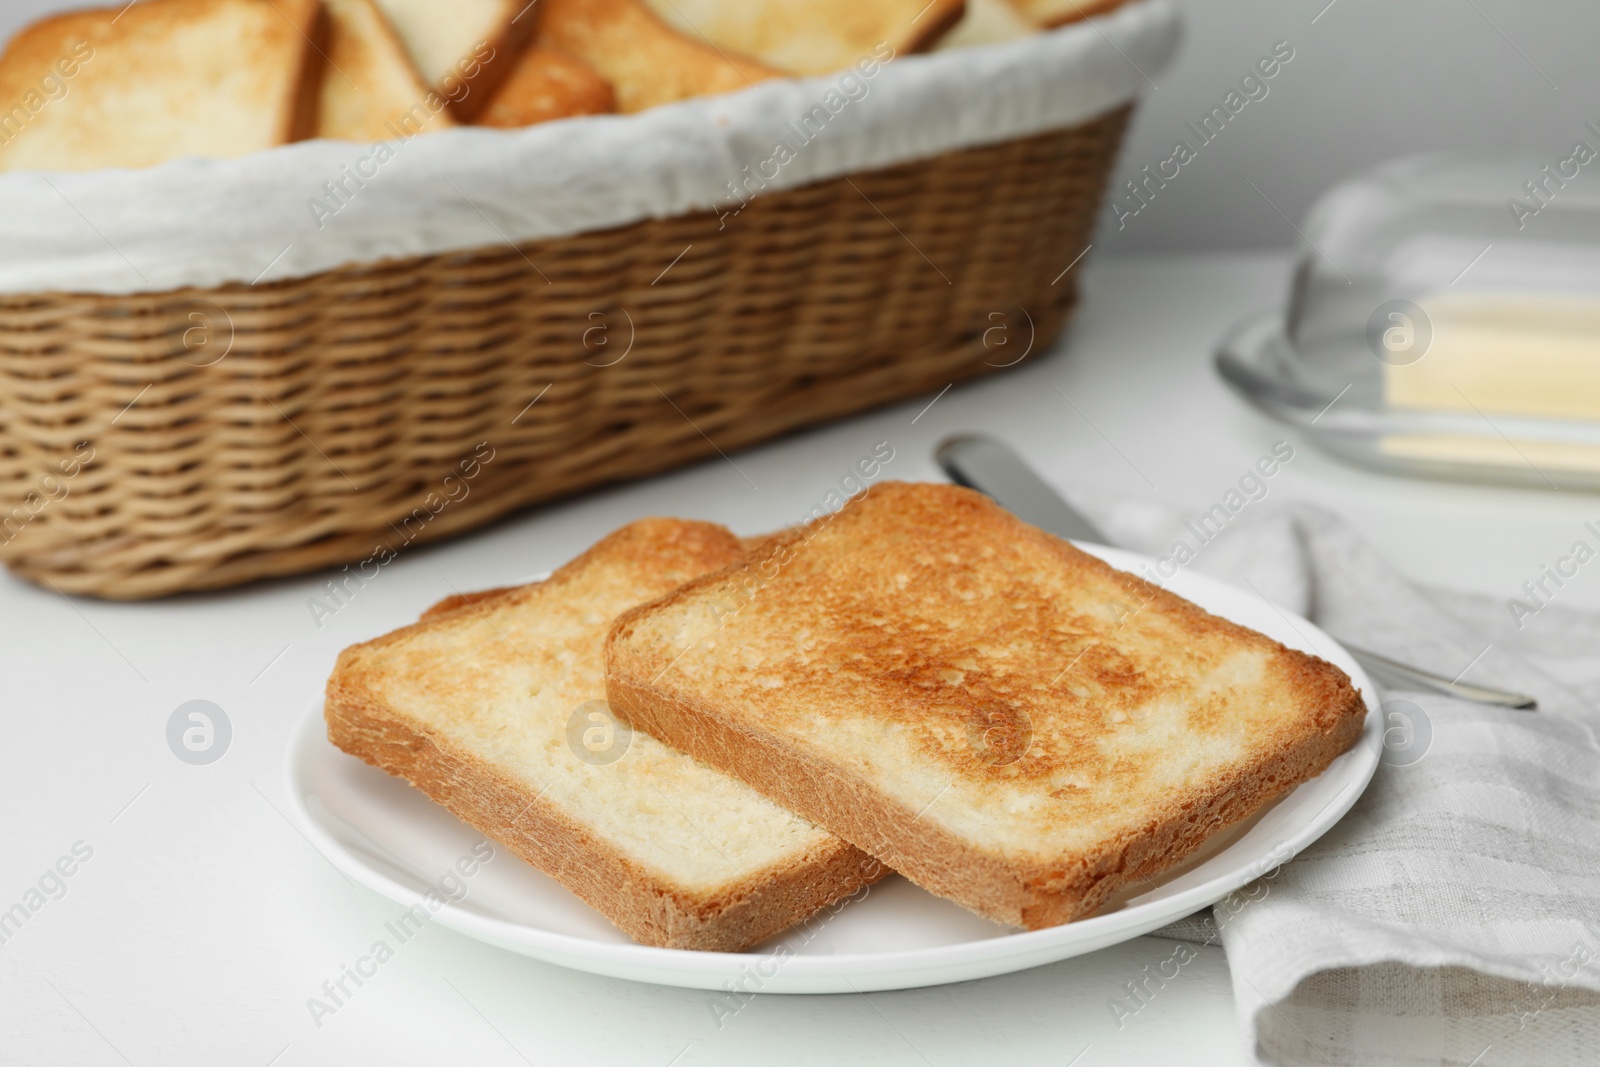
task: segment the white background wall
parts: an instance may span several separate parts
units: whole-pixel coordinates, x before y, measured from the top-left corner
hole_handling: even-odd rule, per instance
[[[1188,33],[1177,60],[1145,100],[1123,154],[1118,184],[1143,166],[1167,158],[1186,121],[1198,121],[1277,40],[1288,40],[1297,55],[1269,84],[1269,96],[1246,106],[1217,139],[1122,230],[1102,225],[1097,251],[1286,246],[1296,238],[1273,204],[1297,223],[1319,192],[1346,176],[1397,155],[1430,150],[1530,150],[1551,161],[1566,155],[1588,119],[1600,120],[1600,5],[1591,0],[1333,0],[1220,0],[1182,0]]]
[[[1294,240],[1294,229],[1246,182],[1246,178],[1296,223],[1319,192],[1346,175],[1396,155],[1423,150],[1529,150],[1552,160],[1566,153],[1588,119],[1600,120],[1600,4],[1590,0],[1333,0],[1187,0],[1179,0],[1187,15],[1188,35],[1175,66],[1155,78],[1124,151],[1122,178],[1168,156],[1186,121],[1198,121],[1275,42],[1287,39],[1296,57],[1269,85],[1269,96],[1247,106],[1158,199],[1120,230],[1103,225],[1098,251],[1285,246]],[[85,5],[72,0],[0,0],[0,38],[48,11]]]

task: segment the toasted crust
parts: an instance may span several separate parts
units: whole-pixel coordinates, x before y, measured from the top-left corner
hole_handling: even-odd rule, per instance
[[[423,80],[395,32],[373,0],[323,0],[328,19],[326,68],[321,79],[320,102],[315,137],[361,141],[374,141],[440,130],[456,125],[444,100]]]
[[[866,850],[919,884],[997,921],[1038,929],[1091,914],[1115,892],[1179,863],[1213,833],[1245,818],[1321,770],[1360,736],[1366,709],[1342,671],[1200,609],[1016,519],[977,494],[953,487],[886,483],[824,525],[781,535],[765,553],[619,616],[607,643],[607,691],[613,710],[640,728],[731,774]]]
[[[424,621],[468,607],[484,604],[520,590],[524,586],[505,586],[467,593],[458,593],[442,599],[430,607],[419,617],[419,621]]]
[[[321,99],[321,88],[325,72],[325,56],[330,30],[330,21],[324,4],[305,0],[293,0],[282,8],[274,4],[274,12],[301,37],[305,47],[295,54],[293,38],[287,38],[291,56],[299,61],[290,67],[292,83],[296,86],[291,103],[288,124],[283,133],[282,143],[292,143],[314,137],[319,123]]]
[[[1046,28],[1054,28],[1105,14],[1123,5],[1128,0],[1014,0],[1019,10]]]
[[[18,33],[0,57],[0,98],[11,110],[0,115],[0,169],[86,170],[115,166],[142,167],[185,156],[233,157],[300,139],[314,129],[320,81],[319,48],[326,29],[319,0],[146,0],[141,4],[75,12],[41,20]]]
[[[717,49],[679,33],[656,16],[638,0],[542,0],[537,43],[586,61],[614,87],[617,111],[629,113],[683,99],[739,90],[768,78],[782,76],[782,71],[727,49]]]
[[[747,555],[757,553],[772,541],[774,537],[778,536],[778,533],[767,533],[740,538],[741,544]]]
[[[558,880],[642,944],[733,952],[760,942],[884,875],[881,865],[848,844],[772,807],[766,799],[637,734],[628,756],[651,762],[611,764],[626,780],[595,773],[565,790],[545,773],[477,739],[514,734],[538,708],[521,711],[497,705],[507,673],[540,653],[517,628],[561,612],[580,620],[598,611],[600,601],[631,589],[634,600],[661,593],[682,579],[740,557],[739,541],[718,526],[672,520],[645,520],[621,529],[541,583],[448,598],[417,623],[343,652],[328,683],[324,717],[334,745],[408,781],[458,816]],[[719,788],[757,835],[786,836],[791,846],[758,850],[766,862],[717,848],[730,867],[710,882],[674,876],[674,859],[654,863],[622,846],[604,823],[585,816],[587,798],[624,800],[651,787],[667,798],[669,812],[640,816],[639,834],[671,832],[697,801],[684,783]],[[564,622],[558,636],[566,642],[549,654],[573,678],[555,683],[561,702],[551,705],[564,720],[567,703],[601,696],[600,645],[611,618],[604,613],[576,629]],[[497,660],[480,646],[503,639],[514,652]],[[557,775],[583,774],[582,763],[555,764]],[[449,704],[439,715],[427,706]]]
[[[927,8],[913,23],[917,28],[909,36],[902,51],[912,54],[929,51],[961,22],[965,15],[965,0],[944,0]]]
[[[475,119],[479,125],[512,128],[573,116],[611,112],[616,109],[615,93],[610,83],[586,62],[551,49],[538,47],[526,50],[509,76],[489,103]]]
[[[966,0],[765,0],[753,4],[745,0],[644,0],[655,13],[686,36],[704,41],[713,46],[752,56],[778,69],[800,74],[826,74],[844,70],[864,60],[884,60],[899,54],[926,51],[962,19]]]
[[[591,828],[538,797],[498,767],[437,738],[426,736],[382,705],[362,700],[358,692],[330,691],[327,718],[329,738],[337,747],[405,780],[464,821],[498,841],[530,865],[551,875],[635,940],[646,945],[714,951],[740,951],[776,935],[826,905],[859,890],[888,871],[838,838],[783,865],[751,872],[711,899],[682,893],[594,835]]]

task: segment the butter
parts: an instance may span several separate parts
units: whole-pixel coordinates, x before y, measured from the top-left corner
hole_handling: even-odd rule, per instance
[[[1422,357],[1407,365],[1383,364],[1383,390],[1386,403],[1397,408],[1471,412],[1557,419],[1600,421],[1600,300],[1576,296],[1441,292],[1418,302],[1431,325],[1432,339]],[[1590,447],[1546,444],[1539,446],[1545,459],[1557,465],[1597,466]],[[1526,462],[1501,441],[1473,443],[1471,459],[1501,462],[1493,458],[1503,447],[1520,466]],[[1453,450],[1466,442],[1440,437],[1437,446]],[[1416,454],[1423,441],[1405,442],[1403,454]]]
[[[1431,462],[1465,464],[1486,467],[1510,468],[1526,472],[1530,467],[1537,473],[1600,473],[1600,446],[1526,439],[1513,441],[1504,438],[1445,434],[1387,434],[1380,439],[1379,449],[1388,455]]]

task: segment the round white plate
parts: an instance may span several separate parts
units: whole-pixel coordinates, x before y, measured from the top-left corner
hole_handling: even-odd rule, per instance
[[[1347,652],[1323,631],[1253,595],[1204,576],[1180,571],[1167,587],[1208,610],[1334,663],[1349,674],[1369,707],[1364,735],[1319,777],[1304,783],[1269,810],[1113,910],[1058,927],[1024,933],[986,921],[893,875],[833,914],[821,913],[807,925],[746,953],[719,953],[639,946],[559,884],[495,844],[494,857],[465,876],[445,877],[484,837],[406,784],[334,748],[326,739],[319,699],[308,709],[291,742],[286,769],[294,814],[315,846],[345,875],[406,907],[422,906],[435,920],[464,934],[540,960],[612,977],[713,990],[732,980],[755,992],[838,993],[919,987],[988,977],[1054,962],[1139,936],[1212,904],[1296,854],[1334,825],[1358,799],[1378,765],[1382,739],[1375,689]],[[1080,547],[1123,569],[1137,572],[1148,557],[1087,543]]]

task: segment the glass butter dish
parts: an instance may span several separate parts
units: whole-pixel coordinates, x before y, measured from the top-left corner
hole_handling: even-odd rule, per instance
[[[1238,325],[1221,343],[1216,360],[1221,377],[1258,408],[1305,431],[1312,439],[1351,461],[1396,472],[1567,488],[1600,488],[1600,172],[1598,154],[1581,141],[1558,159],[1425,156],[1393,162],[1335,187],[1314,206],[1306,221],[1285,311],[1255,316]]]

